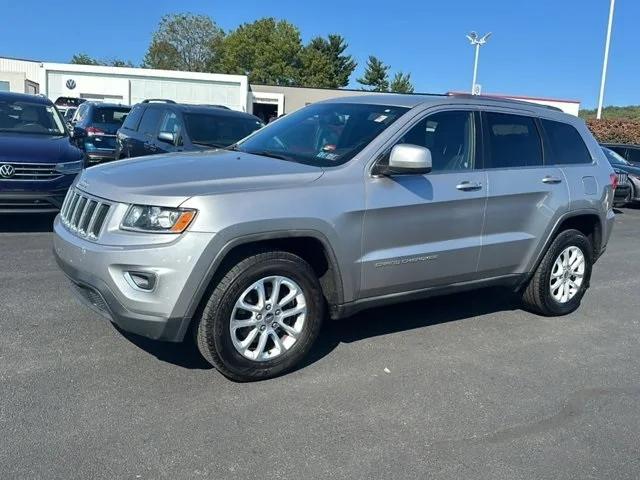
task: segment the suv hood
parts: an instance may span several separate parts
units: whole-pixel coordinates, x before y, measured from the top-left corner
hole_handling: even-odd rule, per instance
[[[58,163],[71,161],[75,161],[82,158],[82,152],[70,142],[69,137],[63,136],[51,136],[41,135],[19,134],[0,132],[0,163],[4,162],[21,163]]]
[[[84,171],[77,182],[77,187],[93,195],[107,199],[121,202],[176,207],[193,196],[282,187],[312,182],[321,176],[323,172],[322,168],[240,152],[222,150],[195,152],[152,156],[135,159],[127,159],[92,167]]]

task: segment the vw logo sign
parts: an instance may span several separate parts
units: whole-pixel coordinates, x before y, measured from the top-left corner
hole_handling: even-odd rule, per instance
[[[66,87],[71,90],[73,90],[76,86],[76,82],[72,79],[68,79],[66,82]]]
[[[15,172],[15,170],[13,166],[8,164],[4,164],[0,166],[0,177],[6,178],[10,178],[14,176]]]

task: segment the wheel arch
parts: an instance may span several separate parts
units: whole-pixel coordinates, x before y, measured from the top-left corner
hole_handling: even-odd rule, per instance
[[[595,262],[602,252],[603,230],[603,224],[601,216],[597,210],[586,209],[584,210],[577,210],[569,212],[564,215],[559,217],[549,235],[548,234],[543,246],[537,254],[528,271],[527,280],[523,283],[525,284],[538,267],[546,254],[554,239],[563,231],[571,229],[575,229],[583,233],[590,241],[593,247],[593,261]]]
[[[282,250],[298,255],[309,263],[318,276],[324,296],[332,315],[336,306],[344,302],[344,291],[342,277],[336,254],[326,236],[317,230],[283,230],[249,234],[234,238],[224,244],[210,264],[191,301],[185,316],[189,321],[199,314],[210,293],[220,278],[239,260],[259,251],[270,250]]]

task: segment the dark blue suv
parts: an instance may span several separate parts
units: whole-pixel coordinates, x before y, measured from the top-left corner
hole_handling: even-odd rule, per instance
[[[117,104],[113,104],[93,102],[84,102],[78,108],[71,122],[73,126],[73,134],[76,144],[86,152],[87,159],[90,164],[114,160],[116,147],[116,132],[122,125],[129,112],[131,107]]]
[[[231,110],[223,106],[179,104],[171,100],[149,99],[134,106],[117,133],[116,159],[174,152],[195,151],[227,147],[239,141],[264,125],[260,119],[250,114]]]
[[[49,99],[38,96],[14,93],[0,92],[0,213],[27,212],[41,213],[58,211],[61,206],[66,193],[74,178],[85,166],[84,152],[73,145],[63,119],[59,112]]]

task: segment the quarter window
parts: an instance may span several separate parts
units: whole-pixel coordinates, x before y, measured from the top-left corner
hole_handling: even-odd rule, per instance
[[[142,115],[145,109],[140,105],[135,105],[125,119],[123,124],[123,128],[131,130],[137,130]]]
[[[487,147],[486,149],[485,162],[485,168],[501,168],[535,166],[541,166],[543,162],[541,140],[534,119],[530,117],[492,112],[487,112],[483,114],[485,119],[484,128]]]
[[[634,148],[628,148],[626,154],[627,152],[627,154],[626,158],[630,161],[636,163],[640,163],[640,149]]]
[[[472,112],[464,111],[447,111],[433,114],[422,120],[404,134],[397,144],[412,144],[428,148],[431,152],[432,160],[432,171],[469,170],[474,168],[475,160],[475,128]],[[388,153],[384,161],[388,163]]]
[[[542,119],[541,123],[550,145],[550,158],[547,158],[545,163],[552,165],[577,164],[585,164],[592,163],[592,158],[582,138],[576,129],[571,125],[565,123],[547,120]]]

